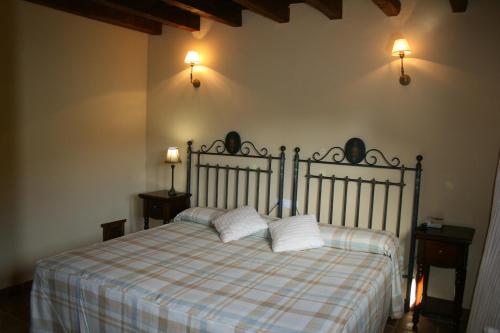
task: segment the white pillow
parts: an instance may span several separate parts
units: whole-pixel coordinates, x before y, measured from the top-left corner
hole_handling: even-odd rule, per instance
[[[212,220],[222,215],[227,212],[227,210],[218,208],[202,207],[191,207],[181,212],[174,218],[174,222],[188,221],[205,225],[211,226]]]
[[[268,228],[266,221],[262,218],[254,208],[249,206],[244,206],[230,211],[218,217],[211,222],[219,233],[221,239],[224,243],[242,238]]]
[[[269,224],[269,228],[272,240],[272,248],[274,252],[295,251],[322,247],[324,244],[319,227],[314,215],[302,215],[300,216],[295,216],[283,219]]]

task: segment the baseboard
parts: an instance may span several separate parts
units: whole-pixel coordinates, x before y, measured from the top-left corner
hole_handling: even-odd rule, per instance
[[[31,290],[32,282],[34,281],[31,280],[9,287],[2,289],[0,289],[0,297],[5,297],[14,295],[27,291]]]

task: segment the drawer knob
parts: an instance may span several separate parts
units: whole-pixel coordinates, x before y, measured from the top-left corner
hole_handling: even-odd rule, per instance
[[[438,252],[439,254],[443,254],[443,250],[441,248]]]

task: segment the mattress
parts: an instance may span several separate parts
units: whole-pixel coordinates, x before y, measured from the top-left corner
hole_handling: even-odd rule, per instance
[[[252,236],[229,243],[221,243],[215,229],[206,225],[182,221],[139,232],[120,238],[70,251],[39,261],[36,267],[31,298],[32,332],[218,332],[382,332],[394,299],[402,297],[393,293],[394,267],[391,256],[329,247],[297,252],[273,253],[267,237]]]

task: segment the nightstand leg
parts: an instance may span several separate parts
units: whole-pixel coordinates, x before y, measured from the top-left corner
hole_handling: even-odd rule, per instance
[[[149,217],[144,217],[144,230],[149,229]]]
[[[454,298],[455,306],[455,316],[454,325],[455,330],[458,330],[460,321],[462,314],[462,308],[464,289],[465,285],[466,269],[458,268],[456,269],[455,286],[455,300]]]
[[[417,263],[416,287],[416,293],[414,309],[413,318],[413,328],[416,329],[419,321],[420,311],[421,311],[423,290],[424,269],[424,265],[420,263]]]

